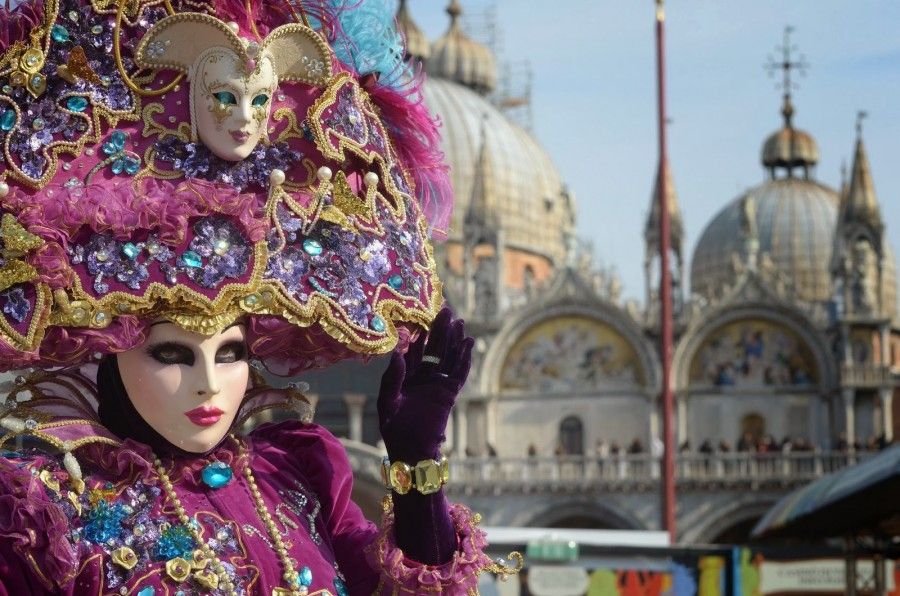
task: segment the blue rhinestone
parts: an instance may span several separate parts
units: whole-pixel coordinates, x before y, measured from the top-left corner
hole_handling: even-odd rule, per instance
[[[299,580],[300,584],[307,587],[311,586],[313,579],[312,571],[308,566],[304,566],[299,573]]]
[[[125,159],[125,172],[130,175],[136,174],[140,168],[140,163],[133,159]]]
[[[231,480],[233,476],[233,471],[226,463],[217,461],[209,463],[202,471],[202,479],[205,484],[214,489],[220,488],[228,484]]]
[[[52,27],[51,32],[51,36],[53,40],[60,43],[67,42],[69,39],[69,33],[67,29],[63,26],[57,24]]]
[[[155,593],[155,588],[152,586],[147,586],[139,591],[138,593],[137,591],[137,596],[153,596]]]
[[[111,133],[110,138],[110,142],[120,149],[124,148],[125,143],[127,139],[127,134],[122,131],[116,130]]]
[[[0,118],[0,128],[4,131],[9,131],[13,129],[15,125],[17,115],[15,109],[7,109]]]
[[[181,259],[186,266],[193,268],[200,268],[202,265],[202,259],[199,254],[193,251],[189,250],[182,254]]]
[[[85,97],[81,96],[73,96],[69,97],[66,103],[66,107],[73,112],[82,112],[86,109],[88,105],[88,101]]]
[[[310,239],[306,239],[303,243],[303,248],[306,253],[312,256],[317,256],[321,254],[323,250],[321,243],[316,240]]]
[[[394,274],[389,277],[388,283],[393,289],[398,290],[403,286],[403,278],[398,274]]]
[[[129,242],[122,246],[122,251],[128,258],[133,260],[137,258],[141,251],[141,249],[134,244]]]
[[[371,328],[375,331],[381,333],[385,331],[386,327],[385,321],[381,316],[375,315],[372,319],[371,324]]]
[[[121,174],[124,168],[124,161],[121,159],[117,159],[112,163],[111,168],[112,172],[117,175]]]
[[[338,596],[349,596],[349,593],[344,583],[341,579],[336,577],[334,580],[334,586]]]

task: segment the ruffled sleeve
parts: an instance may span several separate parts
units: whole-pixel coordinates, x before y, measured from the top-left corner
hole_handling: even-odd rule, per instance
[[[483,552],[485,544],[483,532],[475,527],[472,514],[462,505],[451,505],[451,513],[456,531],[457,549],[450,561],[441,565],[425,565],[409,559],[396,544],[393,533],[393,513],[387,511],[381,532],[364,517],[360,509],[351,499],[353,475],[344,447],[333,435],[321,426],[291,420],[275,424],[262,425],[251,434],[254,457],[261,457],[280,470],[298,469],[321,501],[323,518],[338,564],[346,577],[349,594],[434,593],[460,595],[472,593],[476,589],[478,574],[492,563]]]
[[[47,489],[37,473],[40,462],[8,459],[0,456],[0,594],[20,595],[50,593],[63,593],[62,588],[71,583],[76,573],[78,565],[78,553],[67,537],[68,519],[62,510],[47,494]]]

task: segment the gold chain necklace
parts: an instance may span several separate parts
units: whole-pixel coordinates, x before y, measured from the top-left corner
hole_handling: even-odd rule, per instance
[[[202,568],[194,573],[194,579],[209,589],[216,589],[220,586],[230,596],[236,596],[235,588],[222,562],[208,544],[203,540],[198,528],[190,523],[191,519],[187,514],[159,458],[154,455],[154,465],[167,498],[173,505],[179,520],[188,530],[199,547],[202,554],[212,567],[212,573]],[[243,470],[258,516],[265,526],[271,538],[274,548],[280,559],[284,569],[283,578],[291,588],[273,588],[272,596],[302,596],[307,593],[307,586],[300,584],[300,576],[296,570],[272,516],[267,508],[248,463]],[[190,562],[177,558],[169,561],[166,566],[168,575],[186,579],[190,569]]]

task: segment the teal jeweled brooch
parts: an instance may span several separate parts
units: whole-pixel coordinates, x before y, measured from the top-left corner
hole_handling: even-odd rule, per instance
[[[228,484],[231,480],[233,476],[233,471],[230,466],[220,461],[213,461],[203,468],[201,476],[203,483],[211,488],[216,489],[220,488]]]

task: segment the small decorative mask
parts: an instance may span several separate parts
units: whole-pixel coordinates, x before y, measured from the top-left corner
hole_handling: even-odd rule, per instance
[[[244,39],[236,34],[237,27],[203,13],[182,13],[160,19],[143,37],[135,53],[136,62],[141,68],[155,69],[166,68],[186,73],[190,84],[190,110],[192,134],[220,158],[230,161],[244,160],[266,135],[273,97],[281,81],[295,81],[317,86],[324,85],[333,75],[329,47],[312,29],[297,23],[283,25],[271,31],[261,43]]]

